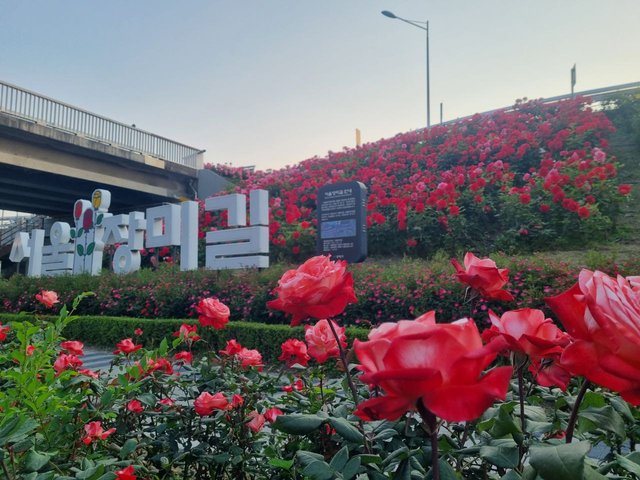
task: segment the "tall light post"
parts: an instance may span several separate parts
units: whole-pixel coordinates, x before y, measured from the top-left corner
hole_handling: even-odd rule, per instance
[[[427,127],[430,127],[430,86],[429,63],[429,22],[414,21],[399,17],[387,10],[380,12],[385,16],[392,19],[397,19],[421,29],[426,32],[426,99],[427,121]]]

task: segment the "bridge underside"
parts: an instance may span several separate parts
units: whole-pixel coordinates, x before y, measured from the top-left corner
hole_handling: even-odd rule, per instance
[[[125,150],[69,133],[0,113],[0,209],[13,210],[59,217],[69,217],[75,200],[82,198],[89,199],[93,189],[103,188],[112,191],[111,213],[123,213],[161,203],[193,198],[197,187],[197,170],[138,153]]]

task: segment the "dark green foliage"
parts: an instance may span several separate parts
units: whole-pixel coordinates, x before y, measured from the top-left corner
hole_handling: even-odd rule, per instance
[[[156,348],[164,338],[172,340],[172,334],[177,331],[183,323],[198,324],[195,320],[165,319],[145,319],[121,317],[81,316],[68,325],[62,333],[66,338],[83,341],[93,346],[115,349],[115,344],[125,338],[135,338],[135,342],[144,344],[148,348]],[[209,344],[217,351],[224,348],[228,340],[235,339],[242,345],[248,348],[259,350],[265,361],[276,363],[281,352],[280,345],[289,338],[304,339],[304,328],[285,325],[271,325],[238,321],[228,323],[223,330],[217,330],[207,327],[200,327],[197,332],[205,341],[193,343],[193,352],[202,352]],[[0,313],[0,324],[23,320],[34,321],[34,315]],[[368,329],[348,327],[346,333],[350,345],[356,338],[366,341]],[[137,338],[133,331],[140,327],[144,333]]]

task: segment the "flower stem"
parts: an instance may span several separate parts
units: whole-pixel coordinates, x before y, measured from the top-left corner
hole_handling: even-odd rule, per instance
[[[416,402],[417,409],[421,416],[425,427],[430,436],[431,448],[432,478],[432,480],[440,480],[438,457],[438,429],[436,416],[425,407],[421,399]]]
[[[525,403],[524,402],[525,398],[524,387],[524,376],[523,372],[526,362],[524,362],[517,368],[518,389],[519,397],[520,413],[521,429],[523,437],[523,443],[519,447],[519,463],[518,468],[520,472],[524,467],[522,461],[525,453],[524,438],[526,434]]]
[[[328,323],[335,338],[337,343],[341,360],[344,366],[346,377],[356,406],[358,405],[359,401],[358,393],[349,370],[345,352],[341,344],[339,336],[331,320],[328,320]]]
[[[340,358],[344,367],[346,376],[353,398],[356,408],[359,403],[358,393],[349,370],[345,352],[341,344],[339,336],[332,321],[328,318],[328,323],[333,334],[336,340],[340,355]],[[361,432],[363,435],[365,452],[370,453],[370,448],[362,422],[361,420],[359,424]]]
[[[590,382],[586,379],[585,379],[580,389],[573,407],[569,420],[567,427],[566,434],[566,444],[571,443],[577,419],[577,416],[579,408],[584,396],[590,385]]]

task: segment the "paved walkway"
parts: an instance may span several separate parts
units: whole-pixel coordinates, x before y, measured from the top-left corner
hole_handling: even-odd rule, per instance
[[[81,358],[83,362],[83,368],[94,370],[105,371],[109,370],[111,362],[114,356],[112,352],[85,345],[84,354]]]

